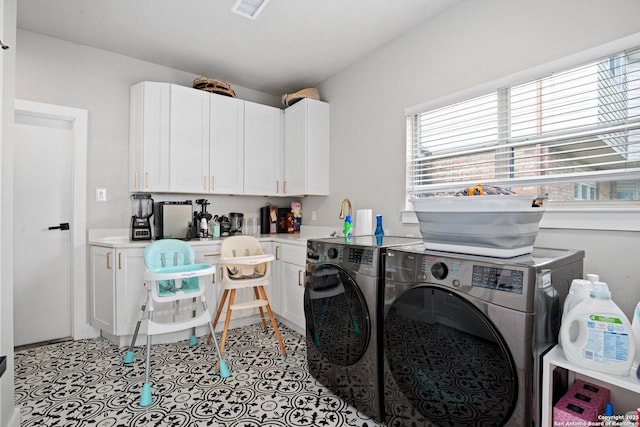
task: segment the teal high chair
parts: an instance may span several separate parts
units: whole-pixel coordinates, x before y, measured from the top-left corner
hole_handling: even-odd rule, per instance
[[[152,395],[150,381],[150,363],[151,343],[153,335],[182,331],[191,329],[192,333],[189,342],[190,347],[196,344],[195,327],[208,324],[218,358],[221,378],[230,377],[230,371],[223,358],[211,322],[211,314],[206,303],[205,292],[207,283],[211,283],[211,277],[215,272],[215,267],[208,264],[194,264],[194,252],[192,247],[183,241],[172,239],[162,239],[147,245],[144,250],[144,260],[146,268],[144,275],[144,285],[147,291],[146,299],[141,308],[140,314],[130,346],[124,358],[124,363],[132,363],[134,358],[134,347],[141,324],[146,314],[147,326],[146,361],[145,379],[139,403],[141,407],[152,404]],[[156,314],[169,314],[170,320],[154,318],[155,303],[171,304],[170,312],[162,312],[158,310]],[[200,300],[202,309],[199,315],[196,310],[197,301]],[[184,313],[192,313],[192,316],[183,321]],[[186,303],[186,307],[180,308],[182,302]]]

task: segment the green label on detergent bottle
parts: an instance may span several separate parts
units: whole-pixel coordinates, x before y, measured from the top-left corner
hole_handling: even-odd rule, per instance
[[[590,320],[600,322],[611,323],[618,324],[622,324],[622,321],[617,317],[613,317],[597,315],[590,315],[589,318]]]

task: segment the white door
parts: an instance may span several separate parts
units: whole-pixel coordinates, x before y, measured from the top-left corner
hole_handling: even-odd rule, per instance
[[[14,345],[18,346],[44,341],[72,337],[72,287],[71,254],[72,242],[71,233],[63,224],[71,222],[73,210],[73,131],[69,123],[53,119],[42,119],[16,114],[14,146]]]

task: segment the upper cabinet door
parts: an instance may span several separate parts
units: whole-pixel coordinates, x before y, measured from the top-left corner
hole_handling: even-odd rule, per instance
[[[209,128],[210,94],[204,91],[171,84],[170,150],[170,187],[172,192],[205,192],[210,191],[209,156]]]
[[[209,161],[210,165],[209,182],[209,192],[220,194],[243,194],[244,166],[244,107],[245,101],[221,95],[211,94],[210,99],[210,131],[209,135],[210,149]]]
[[[278,196],[283,195],[282,170],[282,162],[283,122],[284,114],[282,109],[246,101],[245,106],[245,120],[244,127],[245,131],[244,176],[244,193],[248,195]]]
[[[169,157],[170,83],[142,82],[132,86],[130,94],[130,169],[129,188],[130,192],[151,191],[169,191]]]
[[[314,195],[329,195],[329,147],[330,143],[329,124],[329,104],[324,102],[306,98],[289,107],[285,110],[284,133],[284,196]]]

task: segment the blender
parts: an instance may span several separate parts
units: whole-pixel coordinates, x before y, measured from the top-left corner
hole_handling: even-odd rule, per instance
[[[132,212],[133,214],[131,220],[131,240],[151,240],[152,236],[150,218],[153,214],[153,200],[150,194],[132,194]]]

